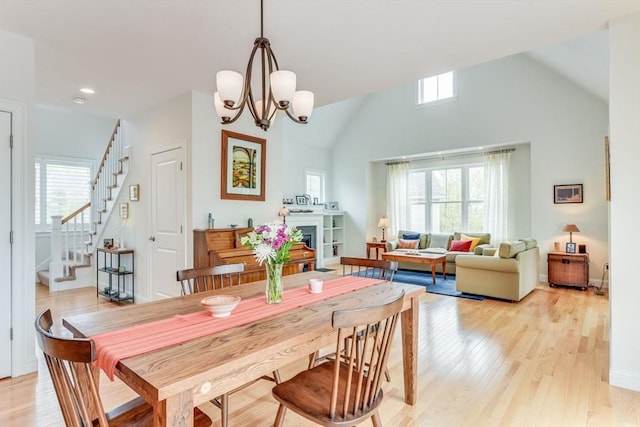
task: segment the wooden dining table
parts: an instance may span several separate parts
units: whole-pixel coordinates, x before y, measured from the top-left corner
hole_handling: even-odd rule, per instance
[[[336,342],[336,333],[331,325],[332,311],[374,305],[388,300],[401,290],[405,290],[405,300],[401,315],[401,323],[405,403],[415,404],[417,389],[418,313],[418,297],[425,292],[425,287],[393,282],[385,282],[297,308],[244,325],[117,361],[114,374],[154,407],[154,426],[193,426],[193,408],[240,386]],[[173,315],[183,315],[203,310],[200,301],[203,297],[218,294],[234,294],[246,299],[264,296],[265,282],[261,281],[236,286],[232,288],[132,305],[112,310],[68,316],[63,319],[63,325],[77,337],[87,337],[167,318]],[[283,277],[285,290],[305,286],[310,278],[318,278],[326,281],[340,277],[336,274],[314,271]]]

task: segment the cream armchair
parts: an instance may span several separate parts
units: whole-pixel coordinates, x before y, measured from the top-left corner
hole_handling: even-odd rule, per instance
[[[483,256],[461,255],[456,256],[456,291],[514,301],[519,301],[535,289],[539,281],[539,267],[540,253],[535,240],[529,239],[523,239],[522,241],[501,243],[495,255],[489,256],[493,251],[486,248]]]

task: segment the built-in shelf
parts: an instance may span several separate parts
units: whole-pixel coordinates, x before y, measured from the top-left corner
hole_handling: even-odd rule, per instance
[[[343,211],[315,211],[311,213],[293,213],[287,217],[287,223],[299,227],[315,227],[316,231],[316,247],[312,249],[316,249],[317,268],[324,267],[329,264],[339,263],[339,259],[344,253],[345,229],[345,216]]]
[[[334,212],[325,212],[323,216],[323,264],[334,264],[339,263],[340,257],[344,255],[345,225],[345,217],[344,213],[340,211]]]

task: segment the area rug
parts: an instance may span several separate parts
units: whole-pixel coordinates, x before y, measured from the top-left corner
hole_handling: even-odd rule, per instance
[[[485,299],[481,296],[463,293],[456,291],[455,286],[455,276],[448,276],[445,280],[440,273],[436,275],[436,283],[433,285],[431,272],[424,272],[400,269],[395,274],[393,281],[425,286],[427,292],[431,293],[478,300],[482,300]]]

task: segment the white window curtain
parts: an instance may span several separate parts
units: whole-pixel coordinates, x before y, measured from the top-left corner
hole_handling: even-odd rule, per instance
[[[485,230],[491,234],[492,243],[496,245],[508,239],[508,181],[510,157],[513,149],[493,152],[485,154],[485,226]]]
[[[408,198],[407,197],[408,193],[407,189],[408,177],[408,162],[400,162],[396,163],[387,163],[387,211],[389,228],[388,229],[388,238],[392,238],[399,230],[406,229],[407,219]]]

